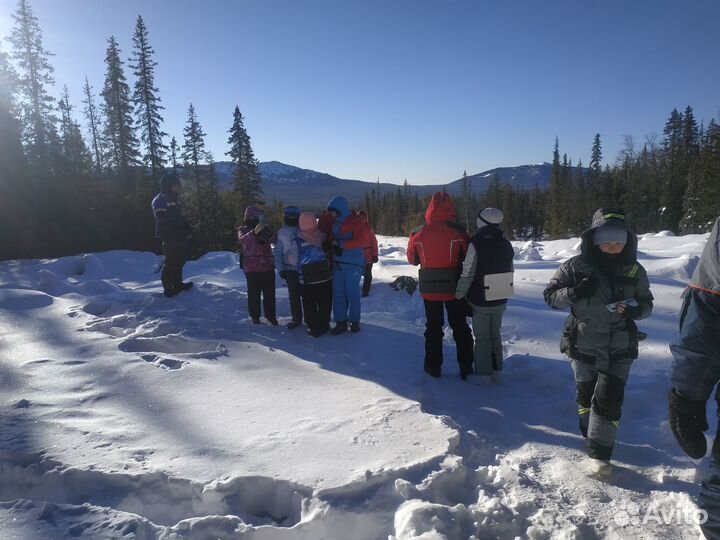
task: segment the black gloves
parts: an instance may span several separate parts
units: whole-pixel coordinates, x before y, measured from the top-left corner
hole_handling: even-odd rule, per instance
[[[595,280],[592,278],[586,277],[581,280],[579,284],[574,287],[570,288],[569,293],[568,293],[572,301],[576,301],[582,299],[589,298],[595,294],[595,287],[596,289]]]
[[[375,256],[372,258],[372,262],[374,263],[378,263],[378,258],[379,257]]]
[[[703,432],[709,428],[706,418],[706,402],[687,400],[672,389],[669,394],[669,424],[676,439],[685,453],[693,459],[699,459],[705,456],[707,449],[707,443]]]
[[[273,233],[269,226],[266,224],[259,224],[253,229],[254,234],[258,237],[259,244],[267,244],[272,237]]]
[[[341,256],[343,253],[343,248],[341,247],[337,244],[333,244],[331,247],[331,248],[333,252],[336,256]]]
[[[642,306],[638,305],[639,306],[627,306],[624,311],[623,316],[630,319],[636,319],[642,316],[643,311]]]

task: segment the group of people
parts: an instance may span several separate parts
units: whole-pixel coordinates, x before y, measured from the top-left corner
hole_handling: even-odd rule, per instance
[[[284,208],[283,227],[276,232],[272,231],[260,209],[252,206],[245,209],[243,225],[238,229],[240,265],[246,275],[248,296],[248,310],[253,324],[260,324],[261,298],[265,319],[274,326],[278,325],[275,306],[275,270],[287,284],[291,316],[291,321],[286,325],[290,329],[298,328],[305,321],[308,335],[318,337],[328,332],[336,336],[347,331],[360,332],[361,296],[367,296],[370,290],[373,264],[377,261],[378,251],[377,240],[365,212],[351,211],[344,197],[336,197],[328,203],[326,211],[318,219],[313,212],[302,212],[295,205]],[[330,323],[331,309],[334,315],[335,325],[331,330]],[[360,279],[365,276],[361,295]]]
[[[580,253],[561,264],[544,291],[544,300],[552,309],[570,309],[561,337],[560,350],[569,358],[575,378],[579,425],[592,464],[598,472],[606,471],[613,451],[623,406],[625,386],[642,337],[635,321],[651,316],[654,300],[645,268],[637,261],[637,236],[629,229],[623,209],[599,209],[581,238]],[[345,197],[334,197],[320,217],[292,206],[285,208],[283,228],[273,233],[258,208],[249,206],[239,229],[240,264],[247,278],[249,311],[253,324],[260,324],[261,295],[266,320],[277,326],[275,307],[275,269],[287,284],[292,318],[287,328],[298,328],[304,320],[311,336],[360,331],[361,297],[369,293],[373,263],[377,261],[377,241],[364,212],[351,211]],[[503,213],[497,208],[483,208],[476,217],[477,230],[471,238],[458,222],[451,195],[440,192],[433,195],[425,215],[425,224],[411,233],[407,248],[407,261],[419,267],[419,286],[426,314],[424,370],[434,378],[442,374],[445,314],[453,335],[461,378],[483,384],[498,382],[504,364],[500,329],[507,302],[513,293],[513,248],[502,232]],[[707,453],[706,403],[720,380],[720,221],[718,217],[685,295],[681,313],[679,338],[671,345],[673,361],[669,399],[669,426],[683,450],[696,460]],[[184,239],[191,232],[178,207],[176,177],[166,176],[152,205],[157,221],[156,235],[162,239],[166,260],[161,279],[167,297],[193,286],[182,281],[182,265],[185,259]],[[720,500],[720,441],[716,438],[711,450],[716,470],[713,499]],[[331,306],[336,326],[330,330]],[[465,317],[472,316],[472,332]],[[366,275],[361,294],[360,279]]]

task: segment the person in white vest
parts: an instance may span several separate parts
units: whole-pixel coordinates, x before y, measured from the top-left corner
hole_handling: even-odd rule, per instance
[[[456,287],[456,298],[466,300],[472,310],[472,324],[475,341],[473,353],[474,361],[474,375],[467,377],[470,381],[479,384],[489,384],[493,382],[500,382],[500,375],[503,368],[503,355],[500,329],[508,298],[512,296],[514,250],[500,228],[503,218],[503,212],[496,208],[484,208],[478,214],[476,221],[478,229],[472,238],[463,265],[462,273]]]

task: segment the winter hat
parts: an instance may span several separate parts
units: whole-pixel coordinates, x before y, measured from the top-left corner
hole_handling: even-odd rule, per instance
[[[284,210],[284,215],[285,217],[294,216],[299,217],[301,213],[298,207],[294,206],[286,206]]]
[[[264,213],[260,209],[254,206],[251,206],[247,207],[244,213],[244,219],[246,220],[256,218],[260,219],[258,218]]]
[[[499,225],[503,220],[503,214],[501,210],[496,208],[489,207],[483,209],[478,213],[476,221],[477,227],[480,228],[484,227],[488,225]]]
[[[177,175],[171,172],[167,173],[161,178],[160,183],[161,192],[167,194],[171,193],[171,187],[174,185],[179,185],[179,179]]]
[[[317,228],[317,220],[315,216],[312,212],[304,212],[300,214],[299,221],[299,227],[301,231],[311,231]]]
[[[617,243],[625,245],[628,239],[628,233],[626,229],[606,224],[596,229],[594,234],[593,241],[594,245],[597,245],[609,243]]]

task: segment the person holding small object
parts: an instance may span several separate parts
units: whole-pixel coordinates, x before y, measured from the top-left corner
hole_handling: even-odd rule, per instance
[[[608,472],[621,415],[625,386],[632,363],[638,357],[638,331],[635,321],[650,316],[653,306],[653,300],[646,271],[637,261],[637,237],[628,228],[623,210],[599,209],[594,215],[591,227],[582,234],[581,253],[562,264],[550,281],[544,292],[545,302],[554,309],[570,308],[571,312],[566,321],[560,344],[561,351],[570,357],[575,377],[580,429],[587,442],[587,449],[593,472],[604,474]]]

